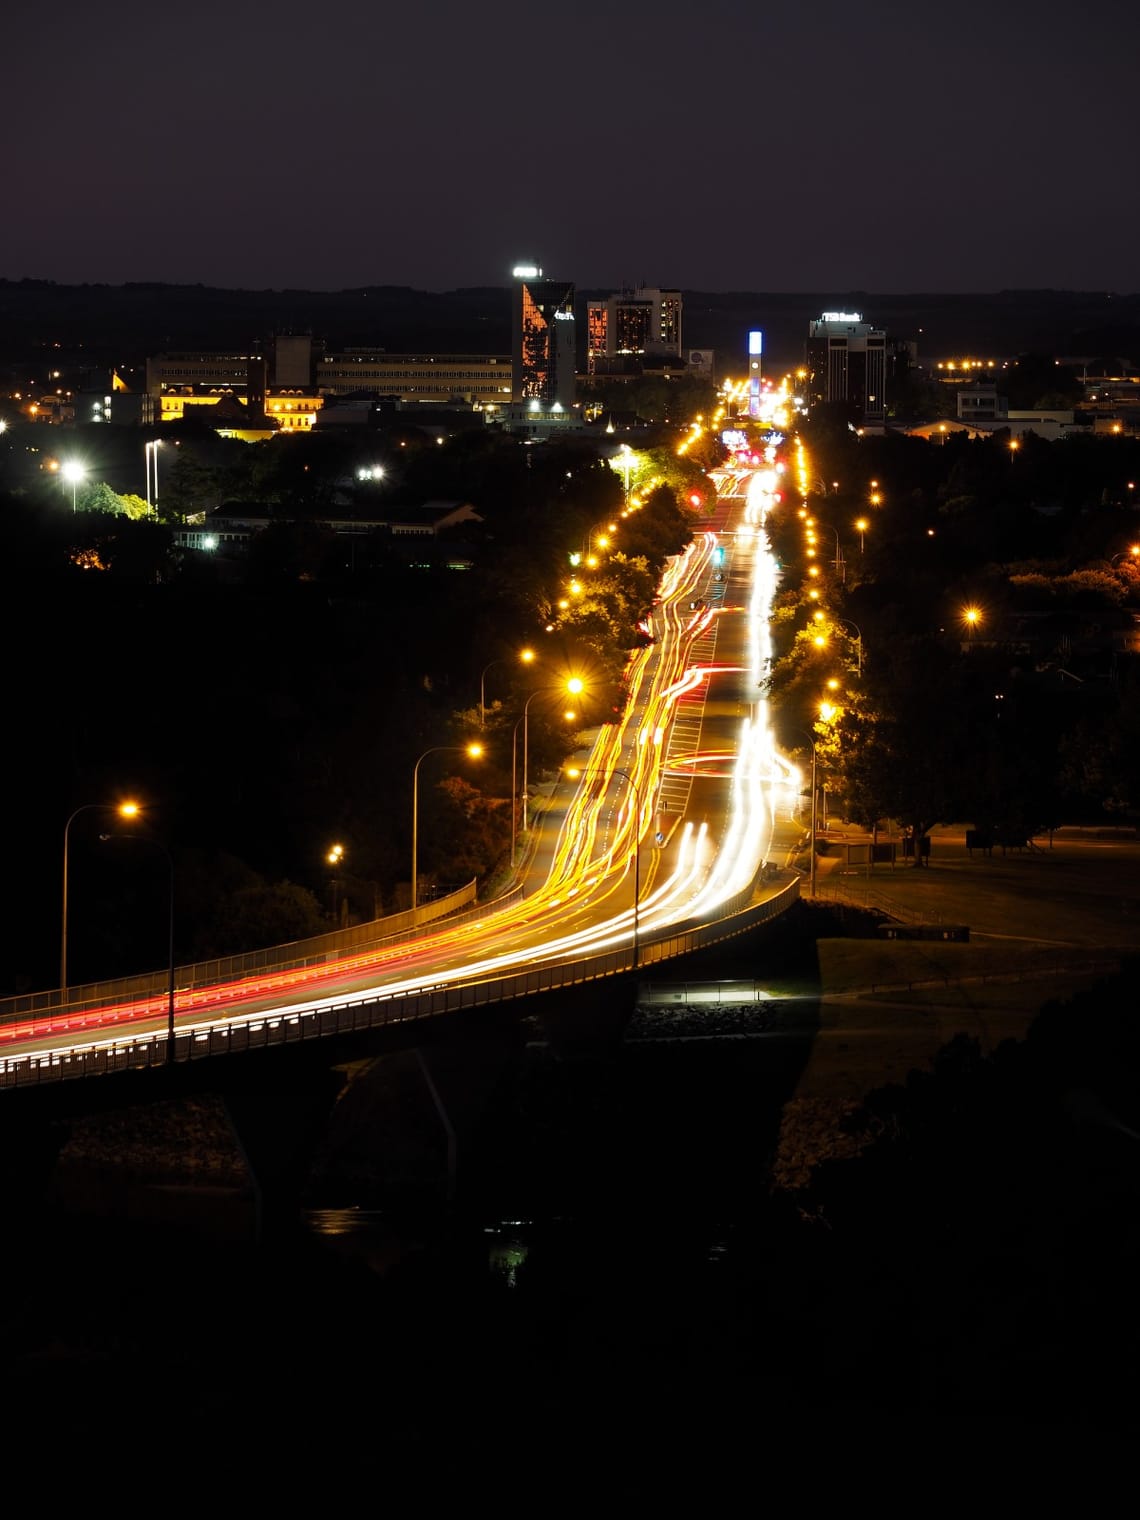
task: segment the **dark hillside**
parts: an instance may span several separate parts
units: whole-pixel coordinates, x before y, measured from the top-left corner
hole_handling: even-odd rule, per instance
[[[509,352],[511,340],[510,296],[507,287],[428,292],[402,287],[374,287],[336,292],[285,290],[231,290],[156,284],[66,286],[29,280],[0,282],[0,330],[4,335],[3,363],[33,362],[55,346],[66,363],[80,349],[88,365],[133,365],[162,350],[233,347],[243,350],[277,332],[310,332],[330,349],[368,345],[394,351]],[[723,364],[744,351],[748,329],[759,326],[765,332],[765,370],[779,373],[801,361],[808,322],[824,309],[853,309],[885,327],[892,338],[916,341],[920,359],[957,352],[1007,356],[1033,352],[1064,356],[1107,354],[1140,362],[1140,295],[1053,291],[1011,291],[983,294],[765,293],[684,291],[684,347],[715,349]],[[584,334],[586,301],[611,292],[578,290],[580,332]]]

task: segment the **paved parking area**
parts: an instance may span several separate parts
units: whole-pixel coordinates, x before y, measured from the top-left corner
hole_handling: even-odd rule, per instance
[[[969,926],[971,942],[988,940],[1056,947],[1133,949],[1140,947],[1140,843],[1134,831],[1105,832],[1065,828],[1023,850],[966,851],[964,825],[951,825],[932,830],[929,863],[916,869],[911,861],[868,867],[844,865],[842,849],[817,861],[817,892],[824,900],[835,897],[897,914],[902,919]],[[840,827],[829,834],[837,844],[867,837]]]

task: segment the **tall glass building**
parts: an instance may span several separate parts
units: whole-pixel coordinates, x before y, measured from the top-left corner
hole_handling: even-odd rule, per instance
[[[859,312],[824,312],[819,319],[810,322],[806,353],[808,374],[807,387],[810,400],[816,403],[846,401],[853,405],[865,426],[882,426],[885,420],[886,336],[884,331],[864,322]]]
[[[566,409],[573,406],[575,399],[576,336],[574,306],[575,289],[573,283],[543,279],[541,268],[534,265],[519,265],[514,268],[512,366],[512,395],[515,402],[537,402],[544,408],[557,404]]]

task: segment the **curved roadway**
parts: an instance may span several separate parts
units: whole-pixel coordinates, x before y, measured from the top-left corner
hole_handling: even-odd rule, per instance
[[[777,572],[764,527],[776,478],[770,470],[717,472],[719,503],[713,523],[667,566],[654,614],[656,642],[630,658],[628,707],[620,720],[601,729],[581,767],[580,781],[560,780],[541,819],[528,874],[535,890],[501,909],[406,942],[376,947],[325,966],[260,973],[176,994],[176,1021],[179,1034],[294,1014],[369,994],[390,997],[626,949],[633,966],[638,943],[717,916],[719,909],[755,882],[764,863],[782,864],[804,835],[799,774],[776,752],[767,723],[764,678],[770,653],[769,622]],[[167,1036],[168,999],[154,994],[144,1000],[44,1015],[9,1024],[0,1031],[0,1051],[6,1063]]]

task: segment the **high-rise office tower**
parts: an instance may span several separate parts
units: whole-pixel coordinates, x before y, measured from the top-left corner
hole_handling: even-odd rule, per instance
[[[682,339],[682,296],[680,291],[640,288],[634,291],[613,295],[602,301],[589,301],[587,309],[587,371],[592,374],[603,368],[600,361],[621,356],[663,355],[680,356]]]
[[[808,375],[806,385],[809,401],[816,403],[846,401],[852,404],[862,425],[881,426],[885,419],[885,379],[886,333],[863,321],[860,312],[823,312],[820,318],[810,322],[806,353]]]
[[[575,402],[576,345],[573,283],[543,279],[541,269],[533,265],[518,265],[513,271],[514,282],[512,362],[512,392],[514,402],[536,402],[545,409],[556,405],[568,410]]]

